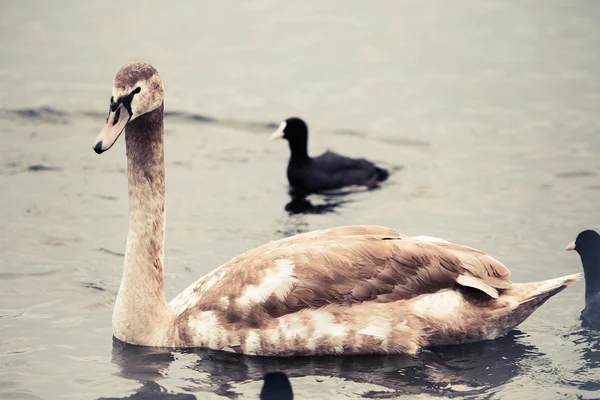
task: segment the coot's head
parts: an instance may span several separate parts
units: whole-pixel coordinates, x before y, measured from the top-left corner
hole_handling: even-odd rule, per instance
[[[95,140],[93,148],[99,154],[109,149],[114,143],[130,122],[143,115],[151,112],[162,106],[164,90],[162,81],[156,69],[148,64],[136,62],[124,65],[114,78],[112,93],[108,115],[105,126]]]
[[[284,372],[269,372],[264,377],[264,384],[260,396],[260,400],[293,400],[293,393],[290,381]]]
[[[272,134],[270,138],[271,140],[280,139],[285,139],[291,142],[306,142],[308,135],[308,129],[306,123],[302,119],[295,117],[291,117],[282,122],[281,123],[276,131]]]
[[[600,254],[600,234],[593,230],[585,230],[579,234],[575,240],[566,247],[567,251],[575,250],[582,256],[590,255],[598,253]]]

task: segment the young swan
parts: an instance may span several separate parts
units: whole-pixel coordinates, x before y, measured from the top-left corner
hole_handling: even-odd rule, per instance
[[[414,354],[424,346],[463,343],[497,338],[517,326],[545,301],[579,278],[579,274],[534,283],[514,284],[509,280],[510,271],[500,262],[480,251],[428,236],[408,237],[393,229],[377,226],[347,226],[301,234],[265,244],[232,259],[191,285],[169,303],[164,300],[165,178],[163,140],[163,85],[157,71],[148,64],[132,63],[123,67],[115,76],[109,114],[106,124],[94,143],[96,153],[107,151],[125,129],[129,193],[129,227],[123,275],[113,313],[113,334],[121,341],[144,346],[201,347],[255,355],[280,356],[334,354]]]

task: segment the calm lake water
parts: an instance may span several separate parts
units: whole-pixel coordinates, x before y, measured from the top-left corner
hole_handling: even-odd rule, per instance
[[[166,296],[168,300],[196,279],[236,255],[259,244],[300,232],[347,224],[382,224],[408,234],[437,236],[482,249],[512,268],[514,281],[540,280],[581,271],[580,257],[563,249],[584,228],[600,229],[600,1],[356,1],[161,1],[122,2],[40,1],[3,2],[0,27],[0,399],[190,398],[207,399],[257,399],[263,373],[280,368],[291,376],[297,399],[429,399],[450,397],[492,399],[600,399],[600,334],[582,329],[578,317],[583,305],[584,285],[580,281],[548,302],[515,331],[502,339],[465,346],[438,348],[416,357],[336,357],[285,359],[250,358],[203,351],[160,351],[112,344],[111,314],[120,279],[126,236],[128,207],[124,139],[101,157],[92,152],[92,141],[104,123],[114,75],[126,61],[146,61],[156,66],[165,82],[167,187]],[[267,141],[274,124],[294,114],[305,118],[311,129],[310,150],[314,155],[329,148],[351,156],[363,156],[396,170],[381,190],[338,196],[311,196],[312,213],[289,213],[285,168],[289,154],[286,143]]]

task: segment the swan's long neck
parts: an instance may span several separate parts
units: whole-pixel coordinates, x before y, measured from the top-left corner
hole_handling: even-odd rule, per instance
[[[157,331],[170,318],[170,312],[164,297],[164,274],[163,270],[165,223],[165,181],[163,123],[163,106],[128,123],[125,134],[128,169],[129,207],[129,225],[123,275],[113,314],[113,334],[119,339],[128,343],[145,344],[156,340]]]

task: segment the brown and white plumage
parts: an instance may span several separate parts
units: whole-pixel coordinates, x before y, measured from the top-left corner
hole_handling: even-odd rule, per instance
[[[215,329],[220,332],[217,340],[201,327],[187,339],[195,345],[261,355],[414,353],[423,346],[462,343],[496,338],[518,325],[546,300],[579,277],[575,275],[545,282],[526,284],[512,284],[508,278],[510,271],[500,262],[480,251],[429,237],[408,237],[388,228],[372,226],[348,226],[298,235],[263,245],[238,256],[192,285],[170,303],[179,322],[199,320],[208,315],[216,320]]]
[[[580,277],[572,275],[536,283],[514,284],[509,281],[510,271],[497,260],[475,249],[424,236],[410,237],[388,228],[375,226],[347,226],[302,234],[265,244],[234,258],[191,285],[169,303],[165,302],[163,268],[165,192],[162,83],[155,69],[146,64],[132,63],[122,68],[116,76],[107,124],[96,140],[94,150],[99,153],[107,151],[125,128],[126,132],[130,210],[129,229],[123,275],[113,314],[113,335],[122,341],[147,346],[204,347],[248,354],[281,356],[320,354],[359,354],[414,353],[424,346],[462,343],[498,337],[518,325],[545,301]]]

